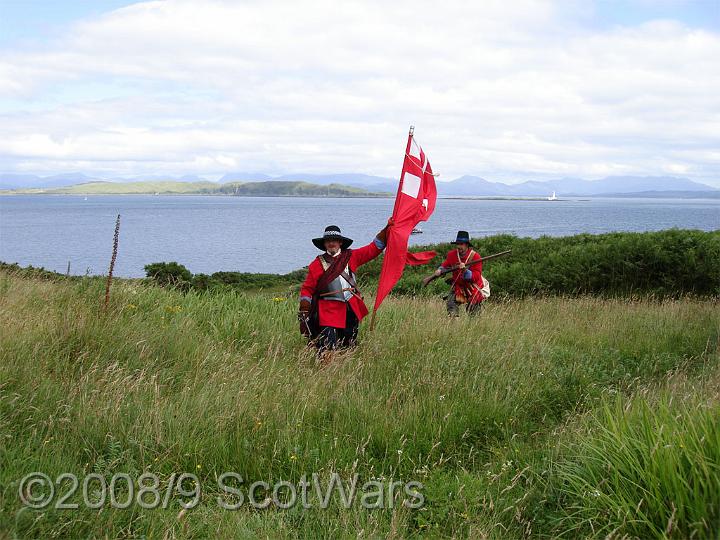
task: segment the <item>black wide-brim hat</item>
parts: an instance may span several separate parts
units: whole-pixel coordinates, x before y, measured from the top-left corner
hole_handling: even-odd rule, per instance
[[[470,237],[469,232],[465,231],[458,231],[457,235],[456,240],[451,242],[451,244],[465,243],[469,245],[470,246],[472,246],[470,239]]]
[[[320,250],[325,251],[324,241],[329,240],[338,240],[342,241],[341,248],[346,250],[353,242],[353,240],[342,235],[340,228],[334,225],[327,226],[322,237],[312,239],[313,244]]]

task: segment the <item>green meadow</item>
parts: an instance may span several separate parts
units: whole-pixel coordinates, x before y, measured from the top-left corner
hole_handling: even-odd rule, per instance
[[[69,278],[7,266],[0,270],[0,535],[4,538],[558,538],[718,538],[720,525],[720,307],[716,294],[637,295],[543,294],[499,295],[489,300],[478,318],[447,319],[440,296],[393,296],[382,306],[374,332],[362,327],[360,346],[321,369],[298,333],[292,285],[273,290],[163,288],[147,280],[114,280],[109,310],[102,310],[105,282],[101,277]],[[299,483],[305,476],[359,478],[359,483],[420,482],[423,506],[409,509],[406,492],[385,493],[377,508],[345,503],[335,491],[324,509],[314,495],[308,506],[223,509],[217,499],[239,501],[220,489],[218,479],[226,472],[237,473],[246,486],[257,481]],[[123,509],[101,501],[102,485],[122,473],[134,482],[145,472],[158,476],[160,497],[168,502],[149,509],[134,503]],[[37,470],[55,480],[63,473],[75,474],[81,486],[73,492],[71,479],[60,480],[52,504],[37,510],[22,503],[21,478]],[[116,502],[128,499],[129,483],[116,481],[111,490]],[[195,474],[179,491],[172,486],[179,473]],[[93,478],[87,502],[83,500],[83,479]],[[198,490],[195,507],[183,509],[181,504]],[[57,508],[56,501],[63,497],[78,508]]]

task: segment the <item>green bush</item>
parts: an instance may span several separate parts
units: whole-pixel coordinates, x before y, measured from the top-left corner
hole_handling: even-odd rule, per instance
[[[34,267],[31,265],[23,268],[16,263],[7,263],[0,261],[0,270],[16,275],[24,277],[48,280],[68,280],[75,281],[83,278],[80,276],[67,276],[64,274],[48,270],[43,267]]]
[[[192,274],[184,265],[174,262],[160,262],[148,264],[144,267],[147,277],[152,279],[157,283],[164,286],[170,286],[182,289],[189,289],[191,282]]]
[[[672,229],[667,231],[636,233],[613,233],[598,235],[584,234],[566,237],[521,238],[511,235],[498,235],[474,240],[475,249],[483,256],[511,249],[512,255],[490,261],[484,265],[483,274],[490,282],[493,296],[518,298],[538,294],[626,296],[635,294],[676,297],[686,294],[709,296],[720,295],[720,231],[709,232]],[[416,248],[418,250],[434,249],[440,254],[429,266],[406,267],[403,277],[395,288],[393,293],[415,295],[436,294],[449,288],[440,279],[424,289],[420,280],[438,266],[453,247],[450,243]],[[372,289],[377,281],[381,266],[381,258],[362,267],[359,279]]]
[[[212,288],[212,280],[210,276],[203,273],[193,275],[190,282],[192,287],[197,290],[202,291]]]

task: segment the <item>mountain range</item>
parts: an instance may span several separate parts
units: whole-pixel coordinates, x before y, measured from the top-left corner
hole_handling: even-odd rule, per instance
[[[479,177],[471,176],[463,176],[443,186],[440,182],[438,190],[442,194],[448,196],[514,196],[527,197],[548,196],[554,191],[559,196],[597,196],[630,193],[673,191],[677,192],[682,191],[687,192],[716,191],[713,187],[684,178],[676,177],[664,177],[614,176],[596,180],[587,180],[575,178],[563,178],[555,180],[539,181],[528,181],[515,184],[507,184],[489,181]]]
[[[720,190],[710,186],[681,177],[657,176],[611,176],[597,180],[589,180],[568,177],[555,180],[540,181],[534,180],[509,184],[491,181],[477,176],[466,175],[451,181],[437,181],[439,195],[447,197],[497,196],[532,197],[546,197],[554,191],[558,197],[569,196],[618,196],[630,194],[653,196],[660,196],[663,192],[692,194],[712,193],[714,197]],[[298,173],[272,177],[263,173],[230,172],[223,175],[215,184],[219,185],[231,182],[307,182],[320,185],[341,184],[372,192],[394,193],[397,189],[397,179],[355,173],[333,174],[308,174]],[[205,177],[194,175],[175,177],[164,175],[101,178],[80,173],[67,173],[44,177],[22,174],[0,174],[0,189],[58,188],[99,181],[120,183],[169,181],[178,182],[210,182]]]

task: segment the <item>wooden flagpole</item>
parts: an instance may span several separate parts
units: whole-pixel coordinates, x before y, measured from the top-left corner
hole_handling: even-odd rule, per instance
[[[410,125],[407,144],[405,153],[403,159],[401,170],[401,175],[399,181],[396,197],[393,209],[392,217],[394,217],[397,207],[403,183],[404,177],[404,165],[406,157],[410,153],[414,131],[414,125]],[[375,326],[376,313],[377,311],[374,306],[371,316],[370,325],[369,330],[372,331]],[[381,270],[381,276],[382,274],[382,268]]]

